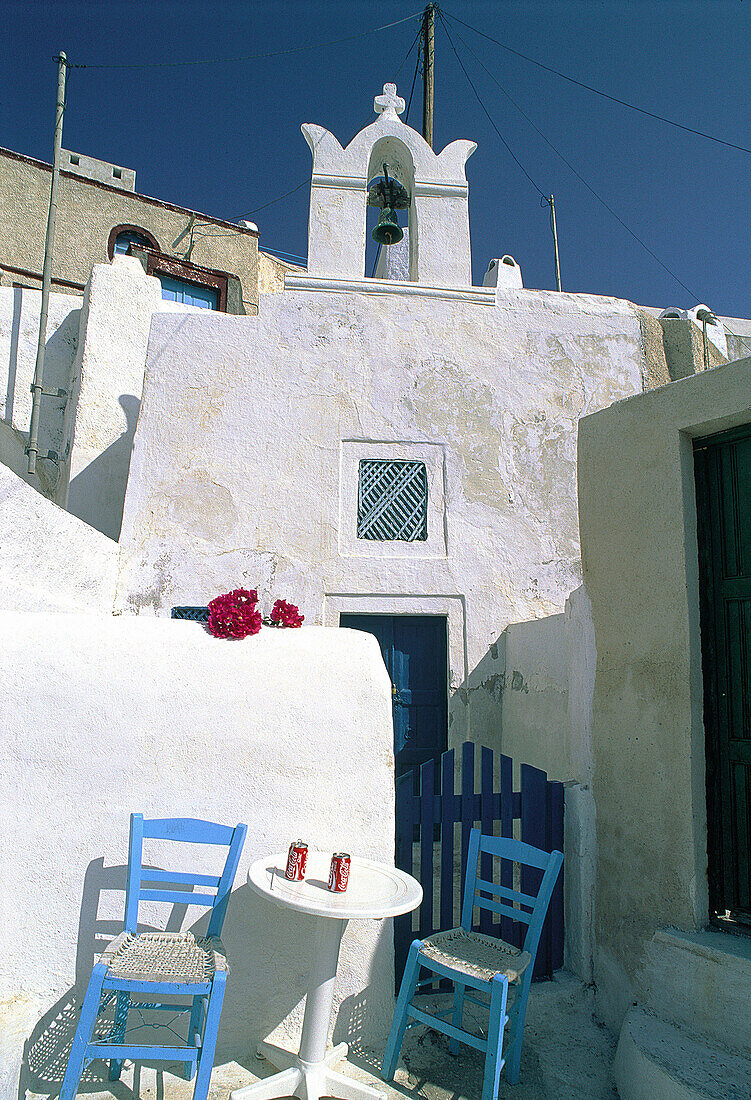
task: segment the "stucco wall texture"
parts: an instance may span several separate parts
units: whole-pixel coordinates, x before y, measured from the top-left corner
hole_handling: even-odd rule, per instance
[[[228,823],[248,822],[249,830],[223,933],[231,964],[216,1065],[252,1058],[257,1041],[279,1027],[288,1036],[298,1029],[313,945],[309,918],[274,907],[250,891],[245,876],[252,860],[284,849],[299,835],[321,850],[344,850],[393,864],[394,811],[390,686],[375,638],[358,632],[309,627],[298,630],[272,630],[239,642],[213,639],[198,623],[101,616],[0,613],[4,655],[0,721],[4,734],[4,764],[0,776],[3,845],[0,860],[0,1097],[56,1092],[65,1063],[63,1052],[75,1025],[74,1003],[83,993],[94,956],[122,924],[129,817],[135,809],[149,816],[191,816]],[[393,1012],[393,943],[391,922],[351,921],[344,936],[335,999],[337,1040],[358,1035],[383,1043]],[[170,844],[163,843],[147,854],[158,866],[175,866]],[[214,849],[196,849],[192,860],[216,860]],[[190,908],[184,926],[195,927],[201,912]],[[158,920],[160,906],[151,906],[143,919]]]
[[[192,211],[136,193],[96,183],[64,171],[60,175],[54,251],[53,277],[85,286],[94,263],[106,263],[109,258],[107,250],[110,232],[116,225],[133,225],[147,230],[154,236],[162,253],[183,257],[190,242],[186,237],[175,250],[173,243],[187,227]],[[52,166],[0,149],[0,263],[41,274]],[[232,273],[240,279],[246,313],[254,312],[257,301],[258,231],[196,213],[194,244],[190,259],[193,264]],[[0,277],[7,286],[19,277],[2,271]]]
[[[117,545],[103,535],[42,496],[0,462],[0,563],[2,574],[0,589],[0,608],[27,612],[46,611],[95,611],[107,614],[112,612],[117,572]],[[3,649],[3,670],[6,663]]]
[[[296,290],[262,297],[258,318],[155,316],[152,324],[143,401],[131,464],[121,539],[120,609],[166,615],[173,604],[200,603],[240,583],[284,594],[300,605],[309,620],[337,625],[341,610],[444,613],[448,604],[453,737],[497,743],[500,659],[494,643],[506,625],[561,611],[580,578],[576,488],[576,422],[581,415],[642,390],[645,365],[637,310],[615,299],[521,291],[480,290],[479,301],[457,300],[436,289],[431,297],[391,294],[368,280],[352,291],[333,293],[322,279],[320,290]],[[444,504],[427,543],[360,543],[354,537],[358,448],[376,444],[439,464]],[[472,729],[467,725],[468,700],[472,701]]]
[[[39,332],[41,292],[32,289],[0,286],[0,461],[34,485],[42,494],[61,503],[65,499],[60,490],[57,466],[44,457],[39,458],[36,475],[28,475],[24,448],[28,439],[32,404],[30,387],[34,378]],[[70,390],[73,364],[78,343],[82,298],[67,294],[51,294],[49,298],[45,351],[44,387],[52,393]],[[51,450],[62,456],[65,450],[64,419],[66,397],[43,397],[40,407],[39,435],[40,457],[46,455]]]
[[[137,258],[117,255],[111,263],[94,265],[83,299],[81,334],[69,385],[70,395],[65,408],[65,438],[70,442],[60,472],[60,488],[67,509],[97,530],[118,541],[132,443],[139,411],[148,336],[152,314],[172,304],[162,301],[159,280],[146,276]]]
[[[582,419],[579,430],[579,504],[585,585],[591,604],[597,657],[592,714],[592,736],[598,858],[595,973],[600,1012],[616,1031],[634,997],[634,984],[655,929],[671,925],[688,931],[704,927],[708,918],[705,768],[695,500],[692,439],[751,421],[751,359],[744,359],[685,379]]]

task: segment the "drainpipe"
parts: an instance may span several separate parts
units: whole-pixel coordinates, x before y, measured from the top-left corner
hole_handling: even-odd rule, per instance
[[[43,383],[46,333],[57,205],[57,199],[61,154],[63,117],[65,106],[65,92],[67,61],[66,54],[61,51],[58,60],[58,86],[51,188],[45,244],[39,334],[34,380],[30,388],[33,395],[28,447],[25,449],[28,456],[28,474],[36,474],[36,463],[38,452],[38,429],[41,398],[44,394]]]

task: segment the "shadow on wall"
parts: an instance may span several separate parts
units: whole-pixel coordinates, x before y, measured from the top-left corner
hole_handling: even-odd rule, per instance
[[[80,310],[72,310],[58,323],[50,320],[45,348],[43,387],[46,393],[41,400],[38,432],[39,458],[38,473],[42,491],[53,498],[59,478],[57,462],[45,458],[50,450],[61,456],[64,449],[64,418],[71,382],[71,370],[75,355],[79,330]],[[38,311],[35,318],[30,315],[28,305],[24,310],[23,289],[16,287],[13,292],[13,308],[10,327],[3,420],[18,432],[24,448],[28,440],[30,412],[31,405],[27,384],[33,380],[39,319]],[[28,404],[28,414],[16,413],[16,398],[19,385],[26,389],[23,403]],[[26,467],[26,458],[19,444],[18,455],[9,463],[13,469]],[[61,390],[62,396],[49,396]],[[53,322],[57,326],[50,332]]]
[[[458,746],[467,738],[495,749],[500,749],[504,699],[506,688],[506,632],[504,631],[490,646],[479,662],[470,672],[465,682],[458,687],[450,703],[449,720],[449,746]]]
[[[454,747],[467,738],[547,771],[551,775],[565,779],[572,778],[568,750],[569,735],[567,626],[565,614],[555,614],[524,622],[510,624],[492,644],[451,698],[449,717],[449,744]]]
[[[349,1047],[348,1060],[374,1074],[379,1075],[382,1056],[388,1034],[393,1003],[389,994],[389,1002],[385,1012],[378,1013],[378,1006],[373,1004],[371,990],[381,985],[375,978],[385,972],[389,975],[389,990],[393,979],[394,958],[393,953],[393,919],[380,921],[376,950],[371,960],[368,985],[365,989],[342,1000],[337,1016],[332,1038],[333,1043],[346,1042]],[[387,1029],[380,1037],[380,1048],[374,1052],[372,1044],[379,1042],[374,1037],[372,1022],[374,1012],[387,1020]],[[354,923],[356,937],[357,922]]]
[[[81,309],[75,309],[68,313],[51,333],[52,319],[48,325],[48,335],[45,345],[45,361],[43,382],[46,390],[68,389],[71,369],[77,345]],[[12,421],[15,401],[19,356],[24,359],[24,350],[29,348],[28,340],[33,334],[28,326],[29,318],[23,309],[24,288],[16,287],[13,293],[13,308],[11,322],[7,380],[6,385],[5,418],[8,422]],[[62,423],[59,407],[56,411],[56,428],[50,433],[60,435]],[[39,314],[37,309],[34,327],[37,333],[39,326]],[[33,377],[34,365],[33,359],[27,367]],[[55,402],[48,398],[44,401],[54,406]],[[36,338],[33,345],[35,356]],[[46,409],[42,404],[42,415]],[[64,409],[65,399],[61,399]]]
[[[233,1060],[255,1073],[254,1062],[257,1043],[266,1037],[298,1006],[306,991],[306,979],[312,960],[312,941],[309,917],[286,911],[282,919],[273,904],[253,893],[247,885],[235,889],[230,898],[222,936],[231,965],[215,1059],[217,1066]],[[18,1090],[18,1100],[25,1100],[28,1093],[57,1094],[62,1083],[87,984],[96,957],[122,929],[122,921],[100,919],[98,914],[102,893],[118,892],[125,895],[127,867],[119,866],[105,867],[102,857],[90,862],[85,876],[80,911],[76,961],[76,981],[39,1020],[25,1044]],[[126,1084],[108,1081],[109,1065],[99,1059],[88,1066],[81,1080],[84,1091],[109,1091],[121,1100],[132,1100],[133,1093]],[[171,904],[168,920],[162,927],[171,932],[182,929],[188,906]],[[208,912],[188,927],[197,937],[207,934]],[[355,1013],[359,1024],[345,1011],[347,1034],[352,1026],[359,1034],[364,1006]],[[156,926],[139,923],[139,930],[149,930]],[[147,1042],[157,1041],[154,1036],[147,1036]],[[140,1063],[135,1063],[136,1074],[140,1073]]]
[[[68,491],[67,507],[68,511],[115,541],[119,540],[133,442],[141,401],[133,395],[121,395],[118,400],[125,414],[127,426],[119,438],[104,450],[71,480]]]
[[[59,397],[46,396],[42,398],[39,422],[39,454],[42,458],[52,449],[62,458],[64,442],[63,428],[66,405],[71,384],[70,379],[72,366],[77,346],[80,310],[74,310],[68,314],[46,341],[43,383],[45,391],[55,393],[63,390],[63,395]]]
[[[5,406],[5,419],[12,424],[18,359],[18,350],[21,320],[22,300],[22,292],[20,288],[15,288],[13,298],[13,310],[10,335],[10,347]]]

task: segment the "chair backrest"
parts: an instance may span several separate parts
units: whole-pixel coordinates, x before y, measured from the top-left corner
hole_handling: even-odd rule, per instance
[[[238,824],[234,828],[216,823],[187,818],[144,819],[143,814],[135,813],[131,815],[125,917],[125,931],[137,931],[139,901],[147,901],[200,906],[212,909],[207,936],[220,936],[230,894],[247,830],[246,824]],[[222,845],[229,849],[222,873],[218,876],[143,867],[143,842],[144,838],[197,844]],[[196,887],[205,889],[196,892]]]
[[[465,879],[461,924],[468,932],[472,927],[474,908],[486,909],[528,926],[522,947],[531,954],[534,963],[542,928],[555,884],[563,862],[563,855],[559,850],[548,853],[529,845],[513,839],[483,835],[477,827],[470,832]],[[509,862],[506,866],[511,871],[510,864],[518,863],[521,867],[520,890],[513,889],[513,873],[505,875],[511,884],[501,884],[482,878],[480,857],[485,854]]]

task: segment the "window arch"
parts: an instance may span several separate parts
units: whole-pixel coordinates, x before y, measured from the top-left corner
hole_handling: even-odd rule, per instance
[[[116,253],[127,253],[128,248],[131,243],[156,250],[161,251],[160,246],[155,237],[147,230],[139,226],[127,224],[120,224],[112,228],[109,235],[107,248],[109,260]]]

